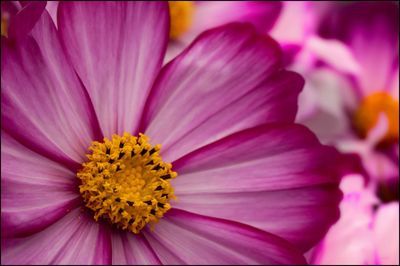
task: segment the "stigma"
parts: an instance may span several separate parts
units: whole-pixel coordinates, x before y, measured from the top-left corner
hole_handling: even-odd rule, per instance
[[[192,23],[194,9],[194,5],[192,1],[168,1],[169,5],[170,21],[170,39],[177,39],[185,33],[190,27]]]
[[[122,229],[137,234],[149,223],[154,224],[171,208],[169,200],[174,198],[173,188],[170,183],[171,179],[176,177],[177,173],[172,170],[172,164],[163,162],[160,153],[160,145],[152,146],[149,142],[149,138],[142,133],[137,137],[126,133],[122,136],[113,135],[111,140],[104,138],[103,142],[94,141],[89,148],[93,153],[87,154],[89,161],[82,164],[83,168],[77,172],[77,176],[81,181],[79,189],[86,206],[93,211],[95,220],[102,218]]]
[[[375,127],[378,121],[379,115],[383,113],[386,117],[388,121],[388,128],[386,133],[379,143],[384,144],[389,144],[399,140],[399,101],[395,99],[389,94],[383,91],[379,91],[371,94],[364,98],[361,102],[358,108],[353,115],[353,125],[356,131],[360,137],[365,138],[368,134],[371,129]]]

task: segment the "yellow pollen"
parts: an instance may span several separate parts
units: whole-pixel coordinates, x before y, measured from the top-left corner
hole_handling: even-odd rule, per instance
[[[363,99],[359,107],[356,111],[353,116],[353,123],[354,127],[360,136],[364,138],[367,136],[369,131],[376,126],[380,114],[383,113],[386,117],[388,121],[388,129],[386,134],[381,141],[382,144],[386,143],[390,143],[399,139],[399,101],[394,99],[391,95],[386,92],[380,91],[369,95]]]
[[[192,23],[193,14],[194,10],[194,5],[192,1],[169,1],[170,25],[170,39],[176,39],[178,38],[189,29]]]
[[[153,146],[148,142],[149,138],[141,133],[138,137],[126,133],[122,137],[114,134],[111,140],[104,138],[103,142],[94,141],[89,148],[93,153],[87,155],[89,161],[82,164],[83,168],[77,172],[77,176],[81,180],[80,191],[87,207],[93,211],[95,220],[103,218],[123,229],[138,234],[148,223],[155,224],[171,207],[168,200],[174,199],[173,189],[169,180],[176,177],[177,173],[172,170],[172,165],[162,161],[160,154],[160,145]]]

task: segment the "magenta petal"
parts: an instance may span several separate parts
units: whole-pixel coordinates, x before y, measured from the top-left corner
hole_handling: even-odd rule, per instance
[[[1,252],[1,264],[15,264],[19,265],[34,264],[79,264],[83,265],[92,264],[111,264],[111,250],[109,233],[104,226],[96,222],[79,208],[72,211],[67,215],[51,226],[40,232],[24,238],[10,239],[6,239],[2,241]]]
[[[398,35],[399,29],[399,5],[394,2],[372,2],[362,2],[343,5],[332,13],[331,11],[322,25],[321,34],[325,37],[338,39],[349,45],[361,67],[360,73],[358,77],[358,83],[365,94],[378,90],[389,90],[390,87],[388,83],[392,73],[394,65],[398,65],[398,47],[399,39]]]
[[[2,88],[1,92],[2,118],[2,128],[27,147],[53,159],[74,167],[86,159],[84,155],[92,140],[97,139],[100,135],[97,122],[93,112],[91,104],[73,69],[69,66],[58,38],[56,30],[46,10],[44,12],[32,31],[32,36],[27,36],[24,41],[12,42],[2,37],[1,62],[1,70]]]
[[[8,37],[11,39],[15,39],[20,40],[27,36],[34,27],[37,22],[40,18],[46,6],[46,1],[40,1],[36,2],[32,1],[22,7],[22,9],[18,11],[15,15],[11,16],[10,21],[8,32]]]
[[[307,250],[323,237],[330,225],[337,220],[339,213],[338,206],[341,196],[338,186],[342,158],[334,149],[321,145],[313,134],[304,127],[297,125],[268,124],[237,133],[193,152],[173,163],[175,169],[178,173],[178,177],[172,181],[178,201],[171,203],[175,207],[206,215],[238,221],[257,227],[277,235],[293,243],[303,250]]]
[[[63,166],[40,155],[28,149],[17,142],[6,133],[2,132],[1,155],[2,159],[1,166],[1,227],[2,237],[11,237],[22,236],[39,231],[61,218],[71,209],[77,206],[80,202],[79,195],[76,191],[77,186],[75,174]]]
[[[105,136],[109,137],[113,134],[136,133],[144,104],[151,86],[161,66],[168,40],[169,26],[168,6],[166,2],[103,2],[61,2],[58,8],[58,25],[65,48],[80,78],[87,89],[97,114],[100,124]]]
[[[115,230],[111,236],[112,242],[112,265],[157,265],[161,264],[159,259],[146,239],[142,234],[136,235],[126,231]]]
[[[149,98],[143,124],[143,131],[148,134],[154,143],[161,143],[163,156],[166,161],[172,161],[197,148],[237,131],[264,123],[277,121],[292,122],[296,112],[297,96],[303,85],[303,79],[295,73],[279,70],[281,66],[281,52],[277,44],[268,37],[256,34],[250,25],[244,24],[230,24],[225,26],[208,31],[199,36],[180,56],[163,68]]]
[[[159,221],[154,230],[145,230],[144,234],[163,264],[229,264],[233,265],[242,264],[250,265],[259,264],[304,264],[305,260],[301,254],[285,241],[275,236],[268,233],[246,225],[226,220],[213,218],[199,215],[176,209],[171,209],[164,218]]]

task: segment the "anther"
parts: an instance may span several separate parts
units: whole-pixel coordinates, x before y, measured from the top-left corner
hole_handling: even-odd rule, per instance
[[[124,230],[128,230],[136,234],[140,232],[148,223],[155,223],[171,208],[167,201],[173,197],[173,189],[168,179],[178,176],[172,169],[171,164],[163,162],[159,152],[159,146],[153,146],[148,142],[149,138],[141,133],[137,138],[126,133],[122,136],[113,135],[111,140],[105,139],[103,143],[96,142],[88,149],[93,152],[87,155],[89,161],[82,164],[82,169],[78,171],[77,175],[81,182],[79,189],[87,207],[93,211],[95,219],[104,219]],[[114,150],[118,145],[120,149]]]

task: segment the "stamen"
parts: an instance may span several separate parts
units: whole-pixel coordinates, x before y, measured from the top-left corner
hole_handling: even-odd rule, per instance
[[[383,113],[386,117],[388,121],[388,129],[386,134],[381,141],[381,144],[388,144],[399,140],[399,104],[398,100],[396,100],[389,94],[383,91],[379,91],[369,95],[363,99],[359,107],[356,111],[353,116],[353,125],[358,134],[363,138],[367,136],[370,130],[376,126],[380,114]]]
[[[152,147],[147,136],[140,134],[138,138],[127,133],[122,136],[113,135],[111,140],[104,138],[103,142],[94,141],[89,148],[93,153],[87,155],[89,161],[83,164],[83,168],[76,174],[81,181],[80,191],[87,207],[93,211],[95,220],[102,218],[116,225],[120,228],[125,229],[137,234],[149,223],[155,224],[171,207],[168,200],[174,199],[173,189],[168,180],[177,176],[176,172],[172,171],[172,165],[163,162],[160,153],[160,144]],[[132,156],[124,156],[128,153]]]

